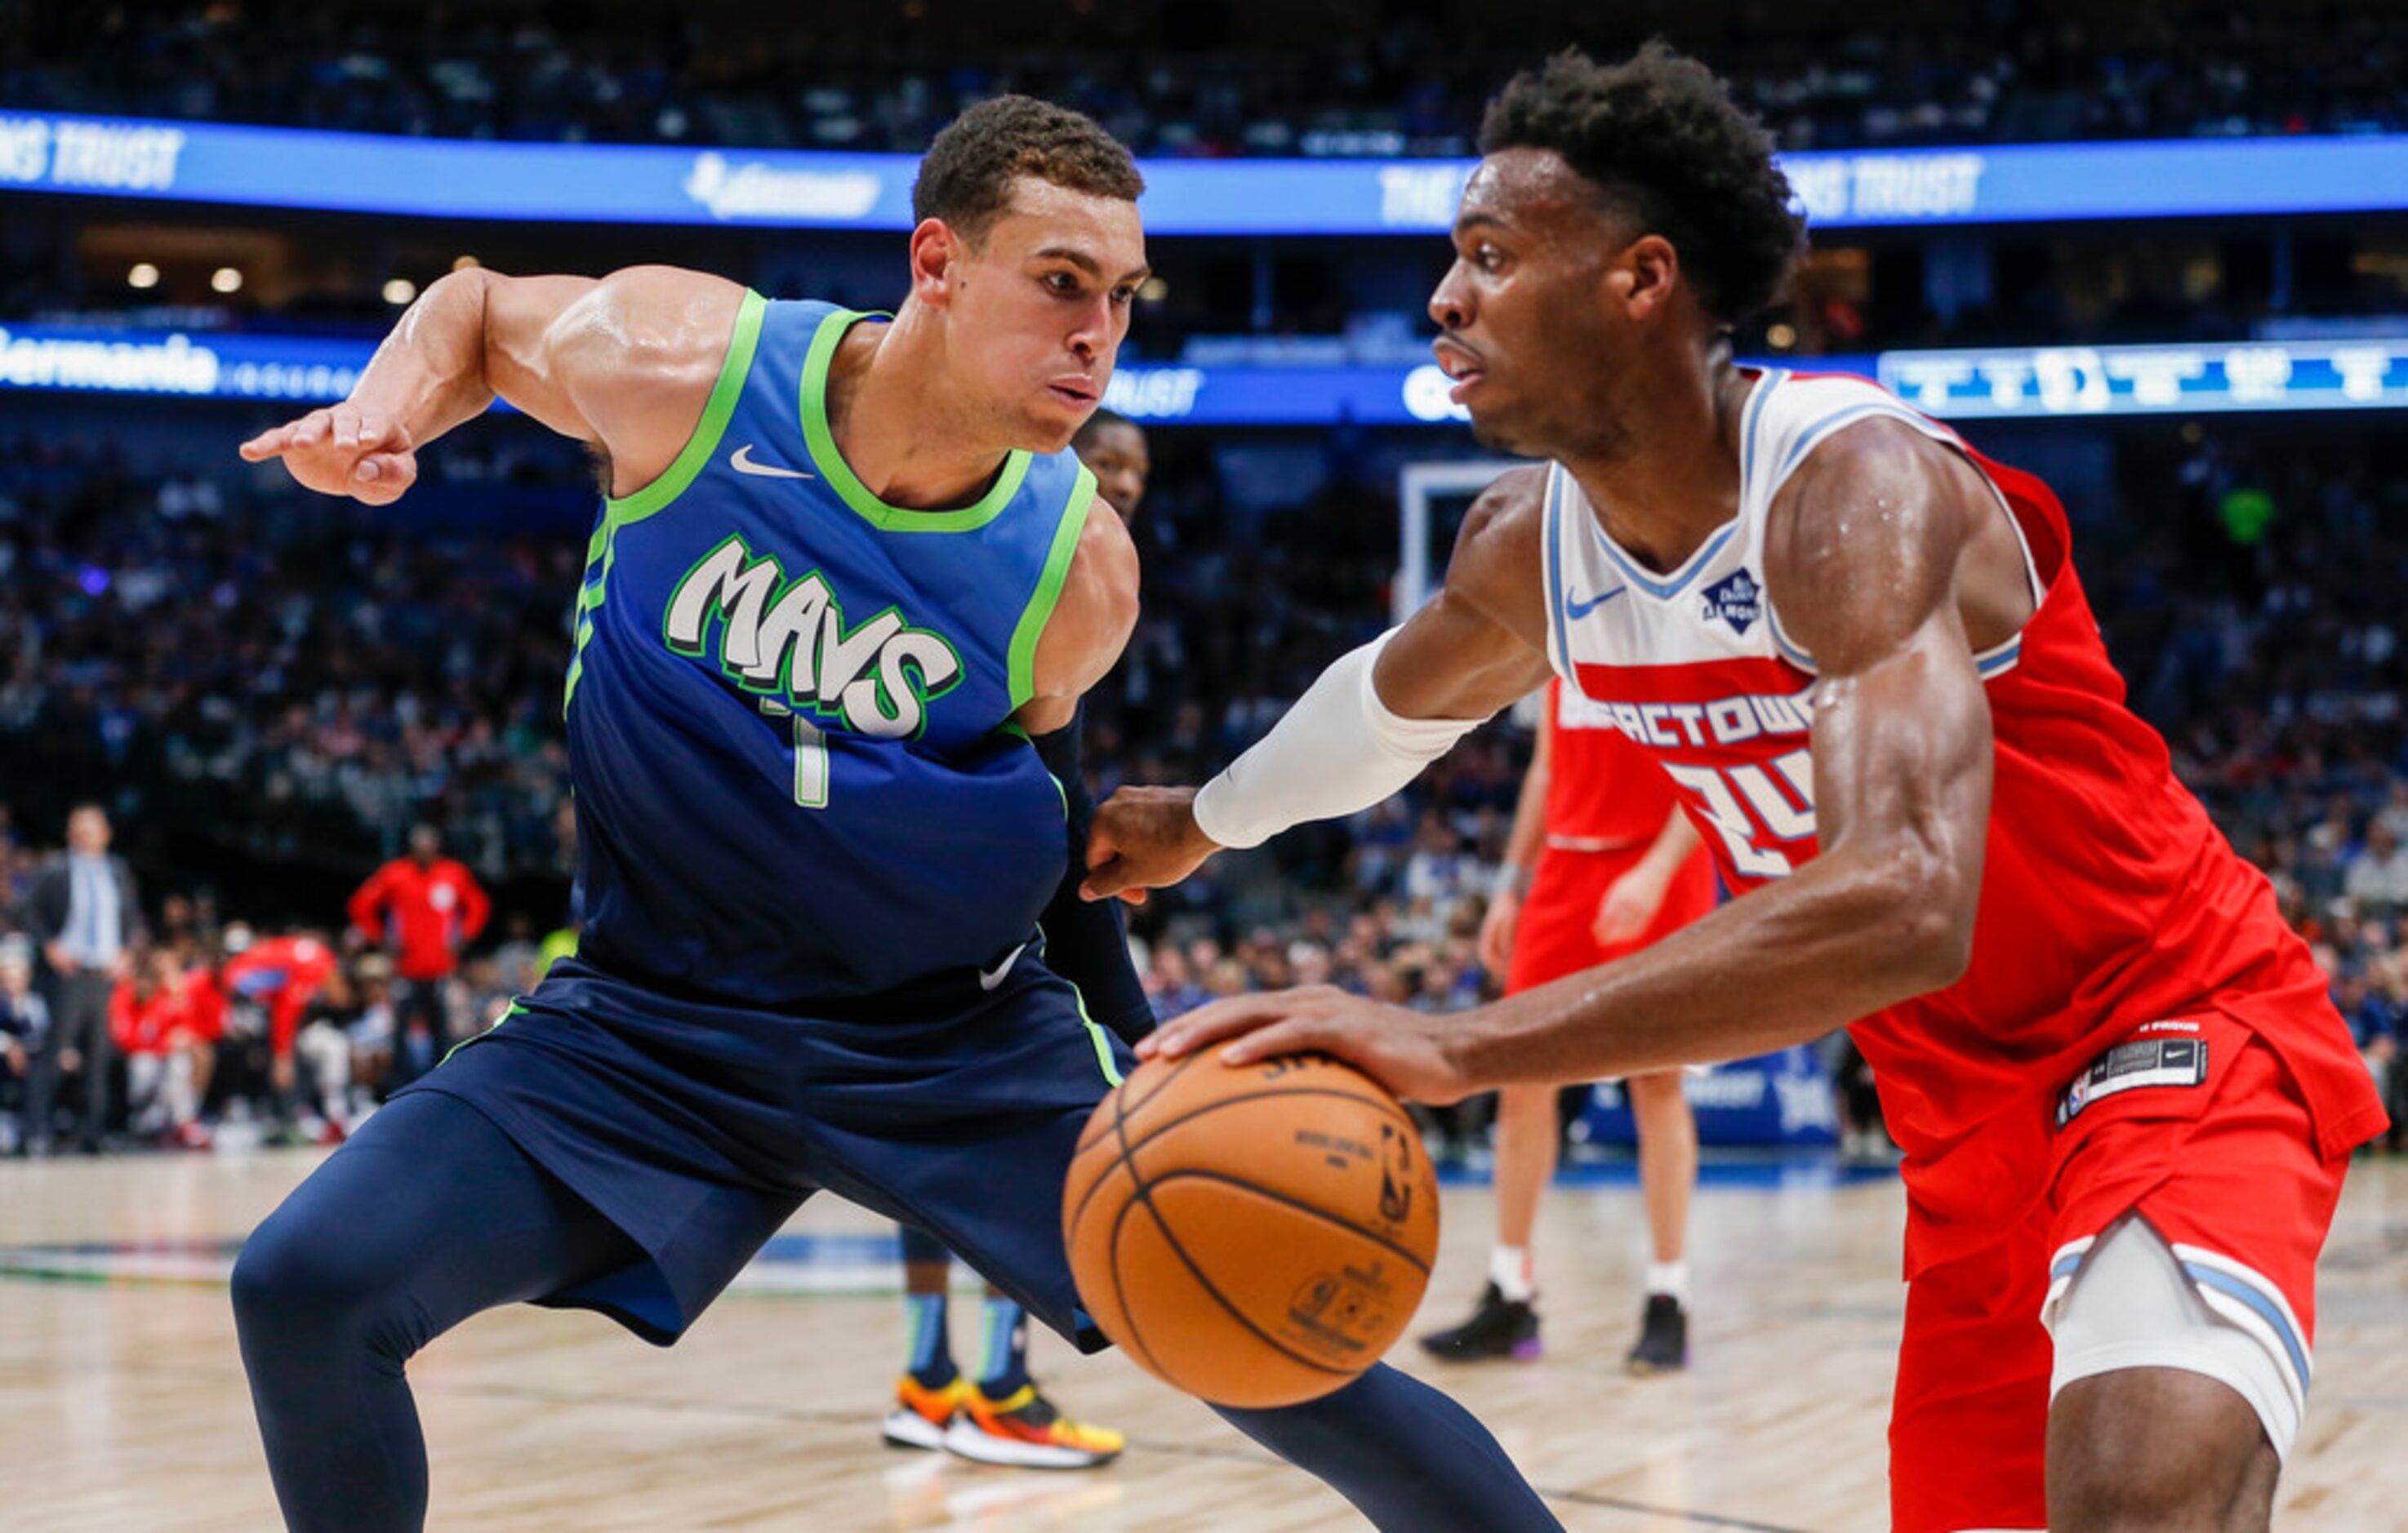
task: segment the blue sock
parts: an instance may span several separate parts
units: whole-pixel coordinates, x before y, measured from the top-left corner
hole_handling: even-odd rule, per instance
[[[958,1370],[950,1351],[947,1320],[947,1296],[941,1292],[928,1295],[910,1294],[905,1295],[910,1350],[908,1368],[915,1381],[925,1388],[941,1388],[958,1375]]]
[[[1025,1309],[1010,1299],[992,1295],[985,1299],[982,1325],[984,1340],[978,1385],[988,1397],[1000,1400],[1030,1383],[1026,1368],[1027,1322]]]

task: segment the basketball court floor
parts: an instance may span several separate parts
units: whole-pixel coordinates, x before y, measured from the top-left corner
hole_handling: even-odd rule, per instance
[[[1049,1335],[1034,1346],[1036,1370],[1075,1412],[1127,1429],[1133,1443],[1119,1465],[1086,1476],[988,1469],[881,1446],[878,1431],[902,1340],[889,1232],[869,1216],[825,1198],[806,1210],[752,1274],[674,1350],[653,1350],[595,1316],[517,1308],[482,1316],[436,1343],[411,1368],[431,1449],[434,1529],[1192,1530],[1243,1533],[1361,1526],[1343,1503],[1113,1355],[1082,1360]],[[1493,1427],[1570,1528],[1656,1533],[1706,1529],[1853,1531],[1884,1526],[1884,1416],[1903,1296],[1896,1275],[1901,1198],[1894,1178],[1847,1179],[1824,1163],[1712,1167],[1695,1218],[1693,1368],[1644,1382],[1622,1374],[1641,1264],[1638,1196],[1625,1175],[1552,1192],[1542,1225],[1541,1268],[1550,1353],[1537,1364],[1445,1371],[1445,1381]],[[251,1533],[278,1526],[235,1347],[223,1275],[238,1239],[315,1163],[311,1153],[0,1164],[0,1526],[16,1533]],[[2281,1496],[2277,1527],[2374,1533],[2408,1525],[2408,1164],[2378,1160],[2356,1172],[2324,1264],[2315,1398]],[[1441,1263],[1417,1327],[1455,1320],[1482,1280],[1492,1211],[1484,1189],[1449,1187]],[[956,1354],[975,1354],[976,1298],[967,1290],[953,1308]],[[1409,1345],[1397,1360],[1429,1373]]]

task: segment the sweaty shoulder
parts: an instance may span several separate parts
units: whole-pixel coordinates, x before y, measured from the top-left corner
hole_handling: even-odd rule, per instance
[[[730,351],[747,294],[744,287],[717,276],[666,265],[624,268],[598,282],[554,320],[552,351],[564,369],[573,397],[610,460],[613,494],[629,495],[666,472],[699,424]]]
[[[1447,596],[1464,600],[1518,635],[1541,655],[1548,648],[1543,574],[1544,499],[1549,469],[1536,465],[1509,470],[1474,499],[1455,537],[1444,582]]]
[[[2032,602],[2020,547],[2000,497],[1965,453],[1895,416],[1878,416],[1842,427],[1816,445],[1780,489],[1768,511],[1765,546],[1767,588],[1786,629],[1827,665],[1842,658],[1839,651],[1879,646],[1912,630],[1932,607],[1955,601],[1971,646],[1978,651],[2011,635],[2030,616]]]

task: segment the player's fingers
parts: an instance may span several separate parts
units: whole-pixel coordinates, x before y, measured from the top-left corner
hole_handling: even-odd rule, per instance
[[[405,424],[364,411],[359,415],[357,438],[359,447],[365,451],[407,452],[414,446]]]
[[[318,446],[328,438],[331,427],[331,412],[322,408],[310,412],[300,419],[291,429],[290,445],[303,448]]]
[[[1484,924],[1481,931],[1478,955],[1483,967],[1494,973],[1504,968],[1504,930],[1502,923]]]
[[[1346,1051],[1334,1045],[1333,1039],[1342,1036],[1322,1018],[1290,1018],[1244,1035],[1223,1049],[1219,1057],[1230,1067],[1240,1067],[1281,1055],[1319,1052],[1347,1058]]]
[[[261,462],[280,454],[289,445],[294,427],[293,423],[267,429],[238,445],[238,454],[247,462]]]
[[[399,497],[414,480],[414,460],[409,454],[372,454],[362,458],[353,470],[351,494],[365,502],[379,505],[389,504]]]
[[[1279,1021],[1292,1010],[1294,998],[1283,993],[1261,993],[1224,998],[1184,1014],[1163,1025],[1146,1040],[1159,1058],[1174,1059],[1213,1043]]]
[[[1081,886],[1082,896],[1090,900],[1099,900],[1122,895],[1138,882],[1134,867],[1107,843],[1104,859],[1098,863],[1094,856],[1096,842],[1091,838],[1089,870]]]
[[[331,441],[338,450],[352,451],[361,448],[360,413],[357,408],[346,400],[333,408],[331,413]]]

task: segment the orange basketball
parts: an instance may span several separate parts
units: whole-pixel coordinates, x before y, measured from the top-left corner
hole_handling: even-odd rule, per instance
[[[1436,1177],[1412,1122],[1392,1096],[1357,1069],[1320,1055],[1290,1056],[1232,1069],[1209,1050],[1173,1063],[1143,1063],[1098,1108],[1081,1137],[1065,1191],[1064,1226],[1069,1259],[1087,1311],[1147,1371],[1207,1401],[1236,1407],[1278,1407],[1317,1397],[1343,1385],[1384,1354],[1419,1306],[1439,1239]]]

